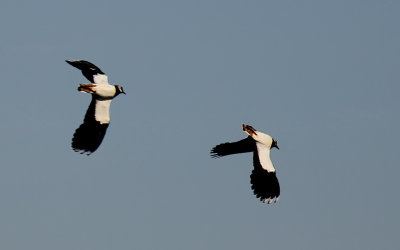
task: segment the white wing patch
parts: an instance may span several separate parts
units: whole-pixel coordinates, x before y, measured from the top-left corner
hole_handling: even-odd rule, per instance
[[[99,124],[106,124],[110,123],[110,108],[111,100],[96,100],[95,111],[95,120],[99,122],[101,123]]]
[[[270,156],[270,149],[264,144],[257,142],[256,143],[257,149],[260,165],[261,163],[262,168],[268,171],[269,173],[274,172],[275,172],[275,169],[271,161]]]
[[[101,74],[95,74],[97,75],[93,75],[93,77],[94,83],[99,84],[110,84],[108,83],[108,79],[107,75]]]

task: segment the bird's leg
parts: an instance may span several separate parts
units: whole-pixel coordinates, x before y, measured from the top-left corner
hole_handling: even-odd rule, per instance
[[[79,84],[78,89],[78,91],[89,93],[91,93],[91,94],[96,92],[96,88],[95,90],[96,85],[92,83],[88,83],[90,84]]]

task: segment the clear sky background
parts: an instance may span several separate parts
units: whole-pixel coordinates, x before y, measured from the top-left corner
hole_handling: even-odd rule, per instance
[[[198,0],[144,1],[45,0],[29,1],[1,0],[0,5],[0,50],[1,86],[0,249],[58,250],[161,249],[181,250],[228,249],[232,250],[255,249],[326,249],[392,250],[400,246],[399,149],[400,3],[394,0],[276,1]],[[124,86],[127,95],[117,96],[111,107],[111,124],[101,147],[90,157],[75,153],[70,146],[73,133],[82,121],[90,100],[90,95],[77,92],[77,84],[88,82],[79,71],[66,63],[64,59],[84,59],[94,63],[109,75],[110,82]],[[273,149],[271,155],[281,186],[281,198],[277,204],[265,205],[253,196],[249,178],[252,168],[252,154],[245,154],[215,159],[209,157],[210,148],[220,143],[239,140],[247,136],[241,129],[241,123],[249,124],[277,139],[280,150]]]

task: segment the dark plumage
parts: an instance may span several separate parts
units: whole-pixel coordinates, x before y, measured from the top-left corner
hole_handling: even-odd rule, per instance
[[[97,148],[101,145],[102,141],[105,136],[109,123],[102,124],[95,120],[95,110],[96,98],[92,95],[92,100],[89,106],[85,115],[84,122],[76,130],[73,136],[71,145],[74,151],[89,155],[97,150]]]
[[[67,63],[81,70],[83,75],[91,82],[94,83],[93,75],[103,74],[104,75],[100,68],[89,62],[84,60],[75,60],[77,61],[71,60],[66,60]]]

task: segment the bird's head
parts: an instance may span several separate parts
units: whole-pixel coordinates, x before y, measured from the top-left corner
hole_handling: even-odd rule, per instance
[[[276,148],[279,150],[279,148],[277,144],[277,142],[273,137],[272,141],[271,148],[275,147]]]
[[[121,94],[122,93],[126,95],[126,93],[124,91],[123,87],[119,85],[117,85],[115,86],[116,90],[116,95]]]

